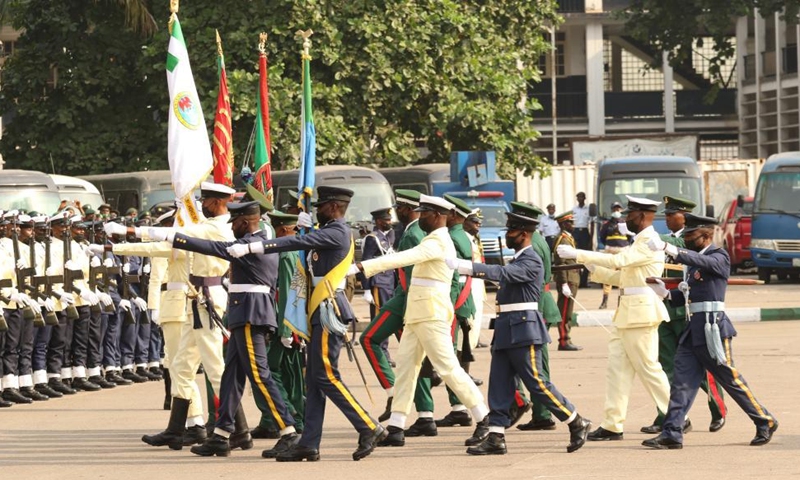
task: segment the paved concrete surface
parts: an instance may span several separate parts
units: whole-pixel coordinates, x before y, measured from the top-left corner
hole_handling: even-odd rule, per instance
[[[337,409],[329,405],[320,462],[297,464],[278,463],[260,458],[260,450],[271,447],[274,440],[257,440],[254,450],[234,452],[230,458],[198,458],[185,449],[179,452],[150,447],[139,441],[142,433],[155,433],[165,427],[168,414],[161,409],[163,384],[158,382],[78,395],[0,411],[0,479],[130,478],[149,479],[217,478],[434,479],[566,478],[649,479],[678,478],[800,478],[800,415],[797,407],[800,396],[800,355],[796,346],[800,338],[800,321],[741,323],[734,346],[737,365],[757,396],[780,421],[780,427],[771,444],[760,448],[747,446],[756,429],[736,405],[731,405],[726,427],[716,434],[706,431],[710,418],[702,391],[691,414],[694,431],[687,435],[683,451],[652,451],[639,446],[648,436],[637,431],[652,420],[656,409],[638,382],[633,389],[624,441],[590,443],[573,455],[565,452],[569,432],[563,424],[551,432],[521,432],[513,428],[506,434],[509,452],[506,456],[476,457],[466,456],[463,441],[472,433],[469,427],[440,429],[438,437],[408,439],[405,448],[382,448],[358,463],[350,459],[358,437]],[[603,409],[607,334],[600,328],[579,328],[574,331],[575,341],[586,349],[579,352],[551,352],[551,366],[554,384],[589,418],[600,424]],[[354,365],[343,356],[342,373],[356,396],[375,417],[381,412],[386,398],[370,371],[366,373],[376,404],[370,404]],[[477,349],[473,374],[487,380],[489,350]],[[444,387],[434,389],[438,419],[449,410]],[[258,423],[257,411],[248,392],[244,403],[251,425]],[[489,341],[491,332],[484,332],[483,341]]]

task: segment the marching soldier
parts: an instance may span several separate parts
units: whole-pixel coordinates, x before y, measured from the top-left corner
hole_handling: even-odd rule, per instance
[[[604,245],[604,252],[609,253],[616,253],[626,246],[630,243],[628,235],[621,230],[624,226],[624,220],[622,219],[621,212],[623,208],[620,202],[616,201],[611,204],[611,218],[605,221],[600,228],[598,235],[598,239],[602,241]],[[599,309],[606,309],[609,296],[613,286],[604,284],[603,287],[603,297]]]
[[[355,319],[344,293],[345,277],[353,261],[354,247],[350,230],[344,220],[344,215],[353,195],[351,190],[320,185],[317,189],[318,200],[313,204],[320,228],[302,236],[288,236],[265,242],[232,245],[228,250],[233,257],[240,257],[251,253],[258,254],[309,249],[309,270],[313,277],[313,289],[307,305],[310,318],[311,330],[306,377],[307,391],[305,429],[298,443],[277,455],[277,461],[315,461],[319,459],[319,448],[327,396],[341,410],[359,433],[358,446],[352,457],[357,461],[371,454],[378,442],[386,436],[386,430],[372,418],[355,399],[342,380],[338,370],[338,357],[344,341],[343,333],[348,323]],[[297,225],[309,229],[312,225],[311,214],[300,212]],[[334,310],[334,316],[323,316],[320,306],[325,301],[326,311]]]
[[[591,441],[622,440],[624,421],[633,379],[638,375],[647,391],[660,411],[666,411],[669,397],[669,382],[657,359],[657,326],[669,316],[662,302],[657,299],[646,285],[646,278],[660,275],[664,265],[664,255],[658,252],[652,252],[647,245],[648,241],[659,236],[651,225],[660,202],[628,195],[628,204],[626,222],[627,229],[635,234],[633,243],[616,254],[576,250],[573,246],[561,245],[556,251],[561,258],[572,259],[587,266],[592,273],[593,281],[620,286],[620,303],[614,315],[608,354],[605,417],[600,426],[587,437]]]
[[[491,266],[464,260],[447,260],[448,264],[462,274],[486,278],[500,283],[497,299],[498,316],[495,320],[490,377],[489,403],[492,407],[488,417],[488,434],[482,442],[469,448],[466,453],[473,455],[506,454],[504,431],[511,423],[510,408],[514,401],[517,375],[521,379],[533,396],[562,421],[569,425],[570,439],[566,452],[574,452],[584,445],[591,423],[579,415],[574,407],[555,387],[550,381],[541,377],[542,365],[541,348],[550,341],[546,327],[538,308],[538,302],[541,292],[543,268],[541,258],[531,249],[531,236],[536,230],[538,213],[534,207],[518,202],[513,202],[513,212],[507,212],[507,223],[506,244],[515,250],[515,257],[507,266]]]
[[[691,319],[680,336],[674,364],[674,374],[668,409],[661,434],[657,437],[643,441],[644,446],[659,449],[680,449],[683,445],[684,419],[708,370],[756,425],[756,434],[749,444],[753,446],[762,446],[768,444],[779,425],[777,420],[755,397],[744,378],[734,365],[732,354],[732,339],[737,333],[725,312],[724,301],[730,269],[730,258],[725,250],[712,244],[715,219],[686,213],[683,234],[685,248],[679,248],[656,237],[649,238],[647,246],[655,252],[665,252],[679,263],[687,266],[686,285],[668,291],[661,281],[651,287],[658,296],[669,299],[674,306],[683,305],[690,310]]]
[[[686,311],[683,305],[674,306],[667,298],[664,302],[669,314],[669,321],[665,321],[660,324],[658,329],[659,337],[659,361],[671,384],[674,376],[674,361],[679,342],[679,338],[686,325]],[[683,237],[685,222],[685,214],[690,213],[697,205],[693,202],[680,198],[664,196],[666,224],[671,233],[667,235],[661,235],[661,240],[680,248],[685,248]],[[712,433],[724,427],[726,410],[722,393],[718,388],[713,376],[707,374],[700,386],[708,395],[708,404],[712,419],[709,429]],[[643,433],[656,434],[661,432],[661,428],[666,412],[659,412],[652,425],[640,428]],[[664,271],[666,277],[682,277],[683,273],[668,269]],[[667,265],[676,265],[673,257],[668,255],[665,260]],[[687,418],[684,428],[684,432],[691,431],[691,423]]]
[[[577,294],[581,279],[580,270],[566,270],[557,272],[553,275],[558,291],[557,305],[562,316],[558,325],[559,335],[558,351],[573,351],[582,350],[582,347],[576,345],[571,342],[570,334],[574,305],[573,297]],[[576,264],[575,260],[563,258],[558,254],[558,247],[563,245],[575,248],[576,244],[573,234],[573,213],[569,211],[561,214],[555,218],[561,229],[560,235],[556,238],[553,248],[553,266]]]

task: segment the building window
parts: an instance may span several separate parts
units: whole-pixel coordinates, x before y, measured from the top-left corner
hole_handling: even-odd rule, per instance
[[[562,32],[557,32],[556,35],[555,67],[557,77],[562,77],[566,75],[565,70],[565,34]],[[538,68],[542,73],[542,77],[552,77],[551,67],[552,59],[551,61],[552,51],[549,52],[540,56],[538,63]],[[551,44],[550,34],[548,33],[544,35],[544,40],[549,44]]]

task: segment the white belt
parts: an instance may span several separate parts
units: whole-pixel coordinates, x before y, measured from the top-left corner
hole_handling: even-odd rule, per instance
[[[183,282],[167,282],[166,287],[167,290],[170,291],[178,290],[185,291],[187,290],[187,284]]]
[[[499,313],[511,312],[520,311],[538,311],[538,302],[524,302],[526,303],[504,304],[500,305],[496,305],[496,312]]]
[[[467,279],[467,276],[465,275],[460,275],[459,278],[459,283],[466,283]]]
[[[267,285],[245,284],[230,284],[228,289],[229,293],[264,293],[268,294],[271,292],[271,288]]]
[[[723,301],[708,301],[704,302],[698,302],[690,303],[689,306],[690,313],[709,312],[719,312],[724,311],[725,305]]]
[[[322,282],[325,277],[321,276],[316,276],[312,277],[312,286],[316,286],[321,282]],[[334,287],[334,290],[344,290],[346,286],[346,279],[345,277],[338,285]]]
[[[648,287],[630,287],[626,288],[621,288],[621,295],[627,296],[632,295],[653,295],[654,291]]]
[[[411,285],[434,288],[445,290],[450,290],[450,285],[449,283],[437,280],[422,278],[416,278],[412,277],[411,281]]]

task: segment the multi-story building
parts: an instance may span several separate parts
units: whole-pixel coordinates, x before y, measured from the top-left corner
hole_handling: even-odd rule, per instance
[[[555,50],[541,59],[542,81],[531,86],[530,95],[538,100],[543,108],[535,114],[535,126],[543,134],[535,146],[536,153],[553,163],[553,137],[557,146],[556,164],[570,161],[570,142],[577,139],[604,138],[674,134],[696,135],[699,140],[699,159],[738,158],[739,121],[737,114],[736,70],[732,64],[723,68],[722,77],[730,88],[723,88],[710,104],[707,95],[713,83],[708,71],[706,58],[711,54],[711,42],[699,40],[695,45],[691,61],[674,68],[648,45],[633,38],[626,31],[623,19],[613,13],[627,5],[629,0],[561,0],[559,10],[565,20],[555,31]],[[552,102],[555,79],[555,110]],[[736,33],[732,21],[731,38]]]

